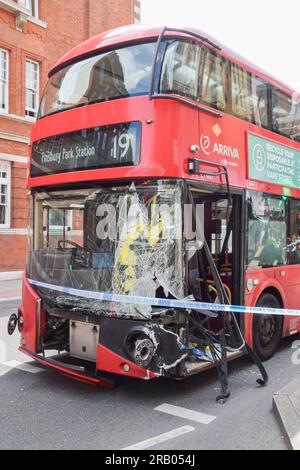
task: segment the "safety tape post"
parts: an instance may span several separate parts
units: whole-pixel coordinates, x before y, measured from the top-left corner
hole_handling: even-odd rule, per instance
[[[107,302],[112,302],[136,305],[143,305],[168,308],[176,308],[192,310],[209,311],[228,313],[239,313],[264,315],[269,314],[283,316],[300,316],[300,310],[280,309],[257,307],[238,306],[234,305],[214,304],[188,300],[166,299],[117,294],[97,292],[64,287],[50,284],[34,280],[28,279],[28,282],[33,286],[48,289],[68,295]]]

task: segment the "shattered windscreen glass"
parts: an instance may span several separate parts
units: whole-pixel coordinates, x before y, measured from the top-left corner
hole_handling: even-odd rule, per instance
[[[39,191],[33,195],[34,227],[32,231],[33,236],[29,255],[27,273],[30,279],[61,287],[97,292],[164,298],[184,298],[182,242],[181,183],[159,181],[145,185],[109,188],[96,188],[48,193]],[[138,317],[152,315],[152,306],[119,304],[72,296],[50,289],[39,288],[39,292],[59,307],[79,311],[86,311],[97,314]]]

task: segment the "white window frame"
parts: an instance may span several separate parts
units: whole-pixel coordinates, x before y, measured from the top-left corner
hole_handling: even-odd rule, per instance
[[[40,84],[40,63],[31,59],[27,58],[25,64],[25,72],[26,78],[25,76],[26,81],[25,88],[25,115],[30,118],[34,119],[37,115],[39,107]],[[36,90],[27,87],[27,82],[28,78],[27,71],[27,64],[34,65],[32,66],[37,66],[37,85]],[[36,105],[35,109],[27,107],[27,90],[31,90],[35,92],[36,100]],[[34,114],[33,116],[31,115]]]
[[[25,0],[25,6],[30,12],[31,16],[35,18],[39,18],[39,1],[37,0]]]
[[[4,108],[0,108],[0,113],[8,113],[9,109],[9,51],[5,49],[1,48],[0,47],[0,52],[5,54],[6,56],[6,79],[4,83],[5,83],[5,106]],[[1,76],[0,74],[0,79],[2,82]]]
[[[6,207],[5,214],[5,223],[3,224],[0,223],[0,230],[3,229],[9,229],[11,226],[11,163],[8,161],[4,160],[0,160],[0,186],[2,185],[6,185],[7,187],[7,202],[5,206]],[[6,178],[2,178],[1,175],[1,168],[2,166],[6,166],[6,172],[7,174]],[[1,202],[1,198],[0,203],[2,206]]]

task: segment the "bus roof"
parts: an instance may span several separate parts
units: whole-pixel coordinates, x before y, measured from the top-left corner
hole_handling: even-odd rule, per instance
[[[147,25],[129,25],[110,30],[99,34],[79,44],[63,56],[54,66],[49,73],[49,77],[59,69],[68,64],[98,51],[104,50],[117,45],[122,45],[134,42],[139,42],[143,40],[158,38],[162,30],[162,27],[155,27]],[[216,44],[221,48],[221,54],[225,57],[237,63],[281,90],[291,95],[295,94],[300,97],[300,93],[284,83],[262,69],[256,66],[243,57],[232,50],[211,36],[194,27],[186,27],[182,29],[204,36]],[[166,32],[165,36],[179,36],[188,37],[188,34],[170,32]]]

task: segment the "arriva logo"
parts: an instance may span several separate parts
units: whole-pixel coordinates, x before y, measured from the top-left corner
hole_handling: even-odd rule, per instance
[[[210,138],[206,135],[202,134],[200,141],[201,148],[203,152],[207,155],[210,155],[211,153],[210,149],[211,143]]]
[[[200,139],[200,145],[203,152],[208,156],[212,154],[212,153],[219,156],[231,158],[237,160],[239,160],[240,157],[239,152],[237,148],[215,142],[212,149],[212,143],[210,137],[204,134],[203,133]]]

